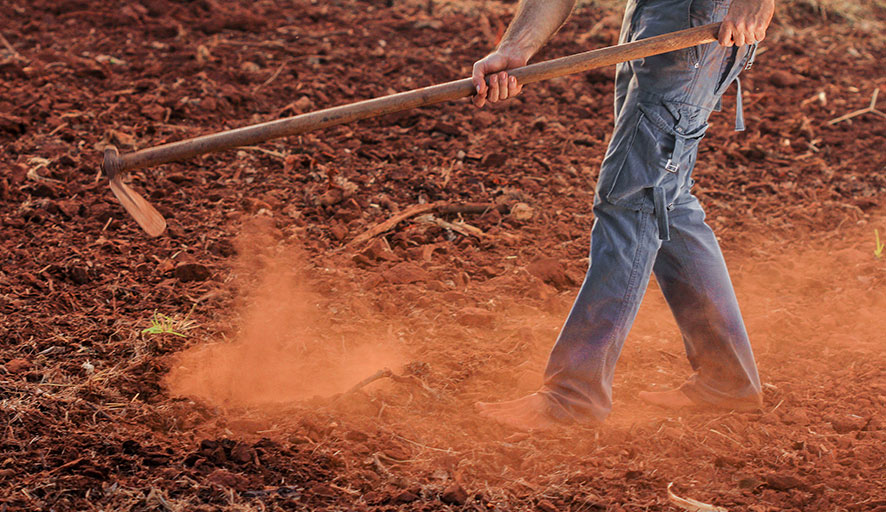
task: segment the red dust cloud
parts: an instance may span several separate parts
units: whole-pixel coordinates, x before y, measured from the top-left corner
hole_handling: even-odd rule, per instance
[[[310,291],[298,252],[292,247],[278,247],[269,235],[241,236],[239,264],[235,266],[237,278],[249,282],[237,308],[239,329],[230,340],[194,346],[176,356],[166,382],[170,394],[200,399],[217,406],[234,407],[271,405],[342,393],[380,368],[401,364],[402,360],[388,341],[386,333],[376,333],[369,325],[348,325],[347,335],[339,333],[319,308],[319,297]]]

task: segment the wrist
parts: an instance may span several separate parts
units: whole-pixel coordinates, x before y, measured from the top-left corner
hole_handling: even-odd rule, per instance
[[[496,50],[496,52],[505,57],[510,61],[520,62],[522,66],[525,65],[535,52],[534,49],[519,44],[502,42]]]

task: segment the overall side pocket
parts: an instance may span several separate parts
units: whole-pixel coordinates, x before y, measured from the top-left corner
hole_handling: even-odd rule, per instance
[[[741,47],[731,47],[731,51],[729,57],[725,59],[721,67],[721,71],[715,94],[721,97],[744,69],[755,49],[754,45],[746,45]]]
[[[699,120],[706,118],[700,110],[689,106],[664,103],[660,104],[638,104],[638,120],[628,139],[617,146],[622,153],[620,160],[607,159],[613,167],[608,169],[604,160],[604,171],[611,175],[611,180],[606,185],[604,198],[612,204],[651,213],[655,211],[655,200],[652,195],[654,189],[660,189],[664,200],[670,207],[683,190],[688,189],[698,145],[707,128],[707,123]]]

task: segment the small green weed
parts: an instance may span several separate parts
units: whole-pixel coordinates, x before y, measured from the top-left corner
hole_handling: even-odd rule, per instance
[[[190,315],[193,310],[193,307],[183,319],[176,319],[155,311],[150,321],[151,325],[141,331],[141,335],[152,334],[150,335],[163,334],[169,334],[184,338],[187,336],[180,331],[186,331],[193,328],[197,322],[189,319]]]

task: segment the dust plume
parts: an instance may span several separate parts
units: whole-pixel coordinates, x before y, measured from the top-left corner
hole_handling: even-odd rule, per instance
[[[337,327],[322,309],[323,297],[311,291],[307,281],[306,267],[297,249],[290,244],[278,244],[269,233],[252,227],[249,234],[240,236],[238,243],[238,258],[234,265],[234,281],[240,283],[240,296],[232,313],[239,326],[232,339],[194,346],[176,355],[165,383],[171,394],[196,398],[221,406],[255,406],[276,404],[335,394],[344,391],[382,367],[394,367],[403,362],[383,333],[378,333],[361,318],[348,318],[348,325]]]
[[[775,237],[768,233],[747,233],[727,251],[727,259],[764,386],[764,394],[774,407],[782,398],[784,390],[796,388],[799,380],[847,372],[881,356],[886,345],[882,339],[886,328],[886,256],[877,252],[877,244],[886,230],[886,219],[881,213],[852,226],[826,232],[797,232],[788,237]],[[616,379],[621,396],[630,398],[637,390],[678,385],[692,372],[686,360],[681,336],[661,293],[653,280],[619,363]],[[616,415],[627,415],[616,407]]]

